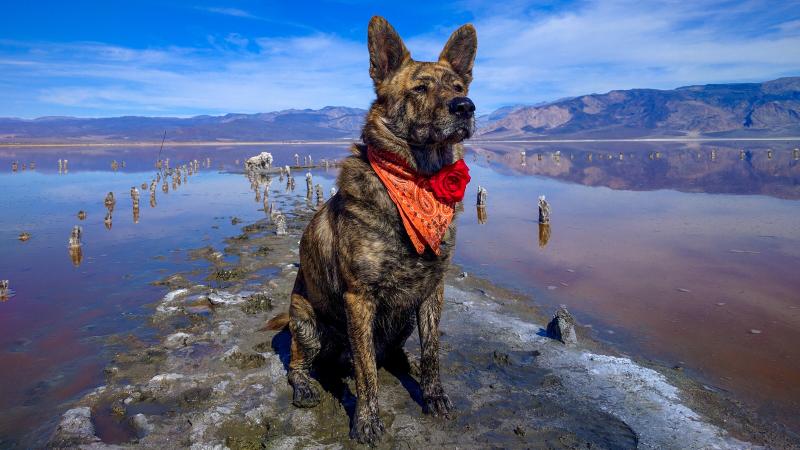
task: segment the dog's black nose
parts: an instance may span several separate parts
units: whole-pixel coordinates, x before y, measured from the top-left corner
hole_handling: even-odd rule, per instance
[[[449,106],[449,111],[453,114],[463,117],[471,117],[475,110],[475,105],[469,98],[465,97],[456,97],[450,101]]]

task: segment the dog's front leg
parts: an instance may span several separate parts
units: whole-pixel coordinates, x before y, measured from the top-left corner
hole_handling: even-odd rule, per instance
[[[439,370],[439,325],[443,300],[444,284],[443,279],[432,295],[423,301],[418,309],[417,315],[419,335],[421,347],[420,376],[424,402],[428,413],[437,416],[450,417],[450,412],[453,407],[451,401],[444,391],[441,382]]]
[[[373,444],[379,440],[384,431],[384,425],[379,416],[377,398],[378,392],[376,362],[373,335],[373,330],[376,306],[373,300],[361,294],[349,292],[344,294],[348,326],[348,333],[351,346],[356,382],[357,405],[355,415],[351,429],[351,437],[362,443]]]

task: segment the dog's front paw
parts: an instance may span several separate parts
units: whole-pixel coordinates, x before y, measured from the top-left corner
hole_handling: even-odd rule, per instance
[[[438,392],[432,395],[425,395],[423,398],[425,405],[425,411],[426,413],[436,417],[442,417],[447,419],[451,419],[451,413],[454,409],[452,403],[447,395],[440,389]]]
[[[350,432],[350,437],[358,441],[359,443],[366,444],[373,446],[379,442],[385,430],[384,424],[377,414],[367,414],[363,416],[356,415],[353,425]]]
[[[296,406],[302,408],[310,408],[320,404],[320,390],[311,379],[305,378],[306,379],[299,380],[293,383],[293,399],[292,403]]]

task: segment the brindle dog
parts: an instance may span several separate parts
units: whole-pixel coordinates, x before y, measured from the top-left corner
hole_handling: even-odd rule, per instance
[[[292,338],[288,379],[294,390],[293,403],[300,407],[314,407],[320,400],[319,386],[308,374],[315,360],[317,370],[328,370],[321,361],[335,362],[338,357],[352,358],[356,384],[357,404],[350,435],[362,443],[375,443],[385,430],[378,411],[376,365],[402,359],[406,368],[411,366],[402,347],[417,325],[421,344],[420,383],[427,413],[449,418],[452,405],[441,384],[439,372],[439,321],[443,302],[444,276],[453,254],[456,232],[453,220],[441,244],[439,257],[427,246],[423,255],[418,254],[405,230],[397,208],[367,159],[367,145],[399,155],[411,169],[426,177],[463,157],[461,142],[472,135],[475,126],[473,102],[467,97],[477,45],[476,31],[472,25],[464,25],[453,33],[436,62],[414,62],[396,30],[382,17],[371,18],[368,33],[371,76],[377,96],[368,113],[362,133],[363,144],[355,145],[342,167],[338,180],[339,191],[312,218],[300,241],[300,266],[291,297],[290,311],[271,319],[268,327],[278,330],[288,325]]]

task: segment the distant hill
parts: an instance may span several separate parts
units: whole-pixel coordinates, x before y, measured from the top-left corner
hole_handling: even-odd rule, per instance
[[[33,119],[0,118],[0,143],[21,142],[125,142],[160,141],[165,129],[169,141],[197,142],[204,141],[257,141],[312,140],[355,138],[359,137],[366,111],[362,109],[342,107],[327,107],[317,110],[299,110],[293,109],[267,113],[249,114],[229,114],[222,116],[197,116],[189,118],[143,117],[132,116],[108,118],[45,117]]]
[[[762,83],[730,84],[718,84],[684,87],[672,90],[639,89],[611,91],[605,94],[591,94],[533,106],[513,107],[501,113],[499,118],[485,120],[476,135],[477,139],[537,138],[624,138],[647,137],[759,137],[800,135],[800,77],[788,77]]]
[[[788,77],[762,83],[722,84],[683,87],[673,90],[637,89],[621,90],[564,99],[542,104],[507,106],[477,118],[478,130],[473,140],[593,138],[690,137],[800,137],[800,77]],[[170,142],[198,142],[316,140],[359,138],[366,111],[362,109],[330,106],[318,110],[294,109],[265,113],[181,118],[132,116],[108,118],[45,117],[33,119],[0,118],[0,143],[95,142],[158,142],[166,129]]]

